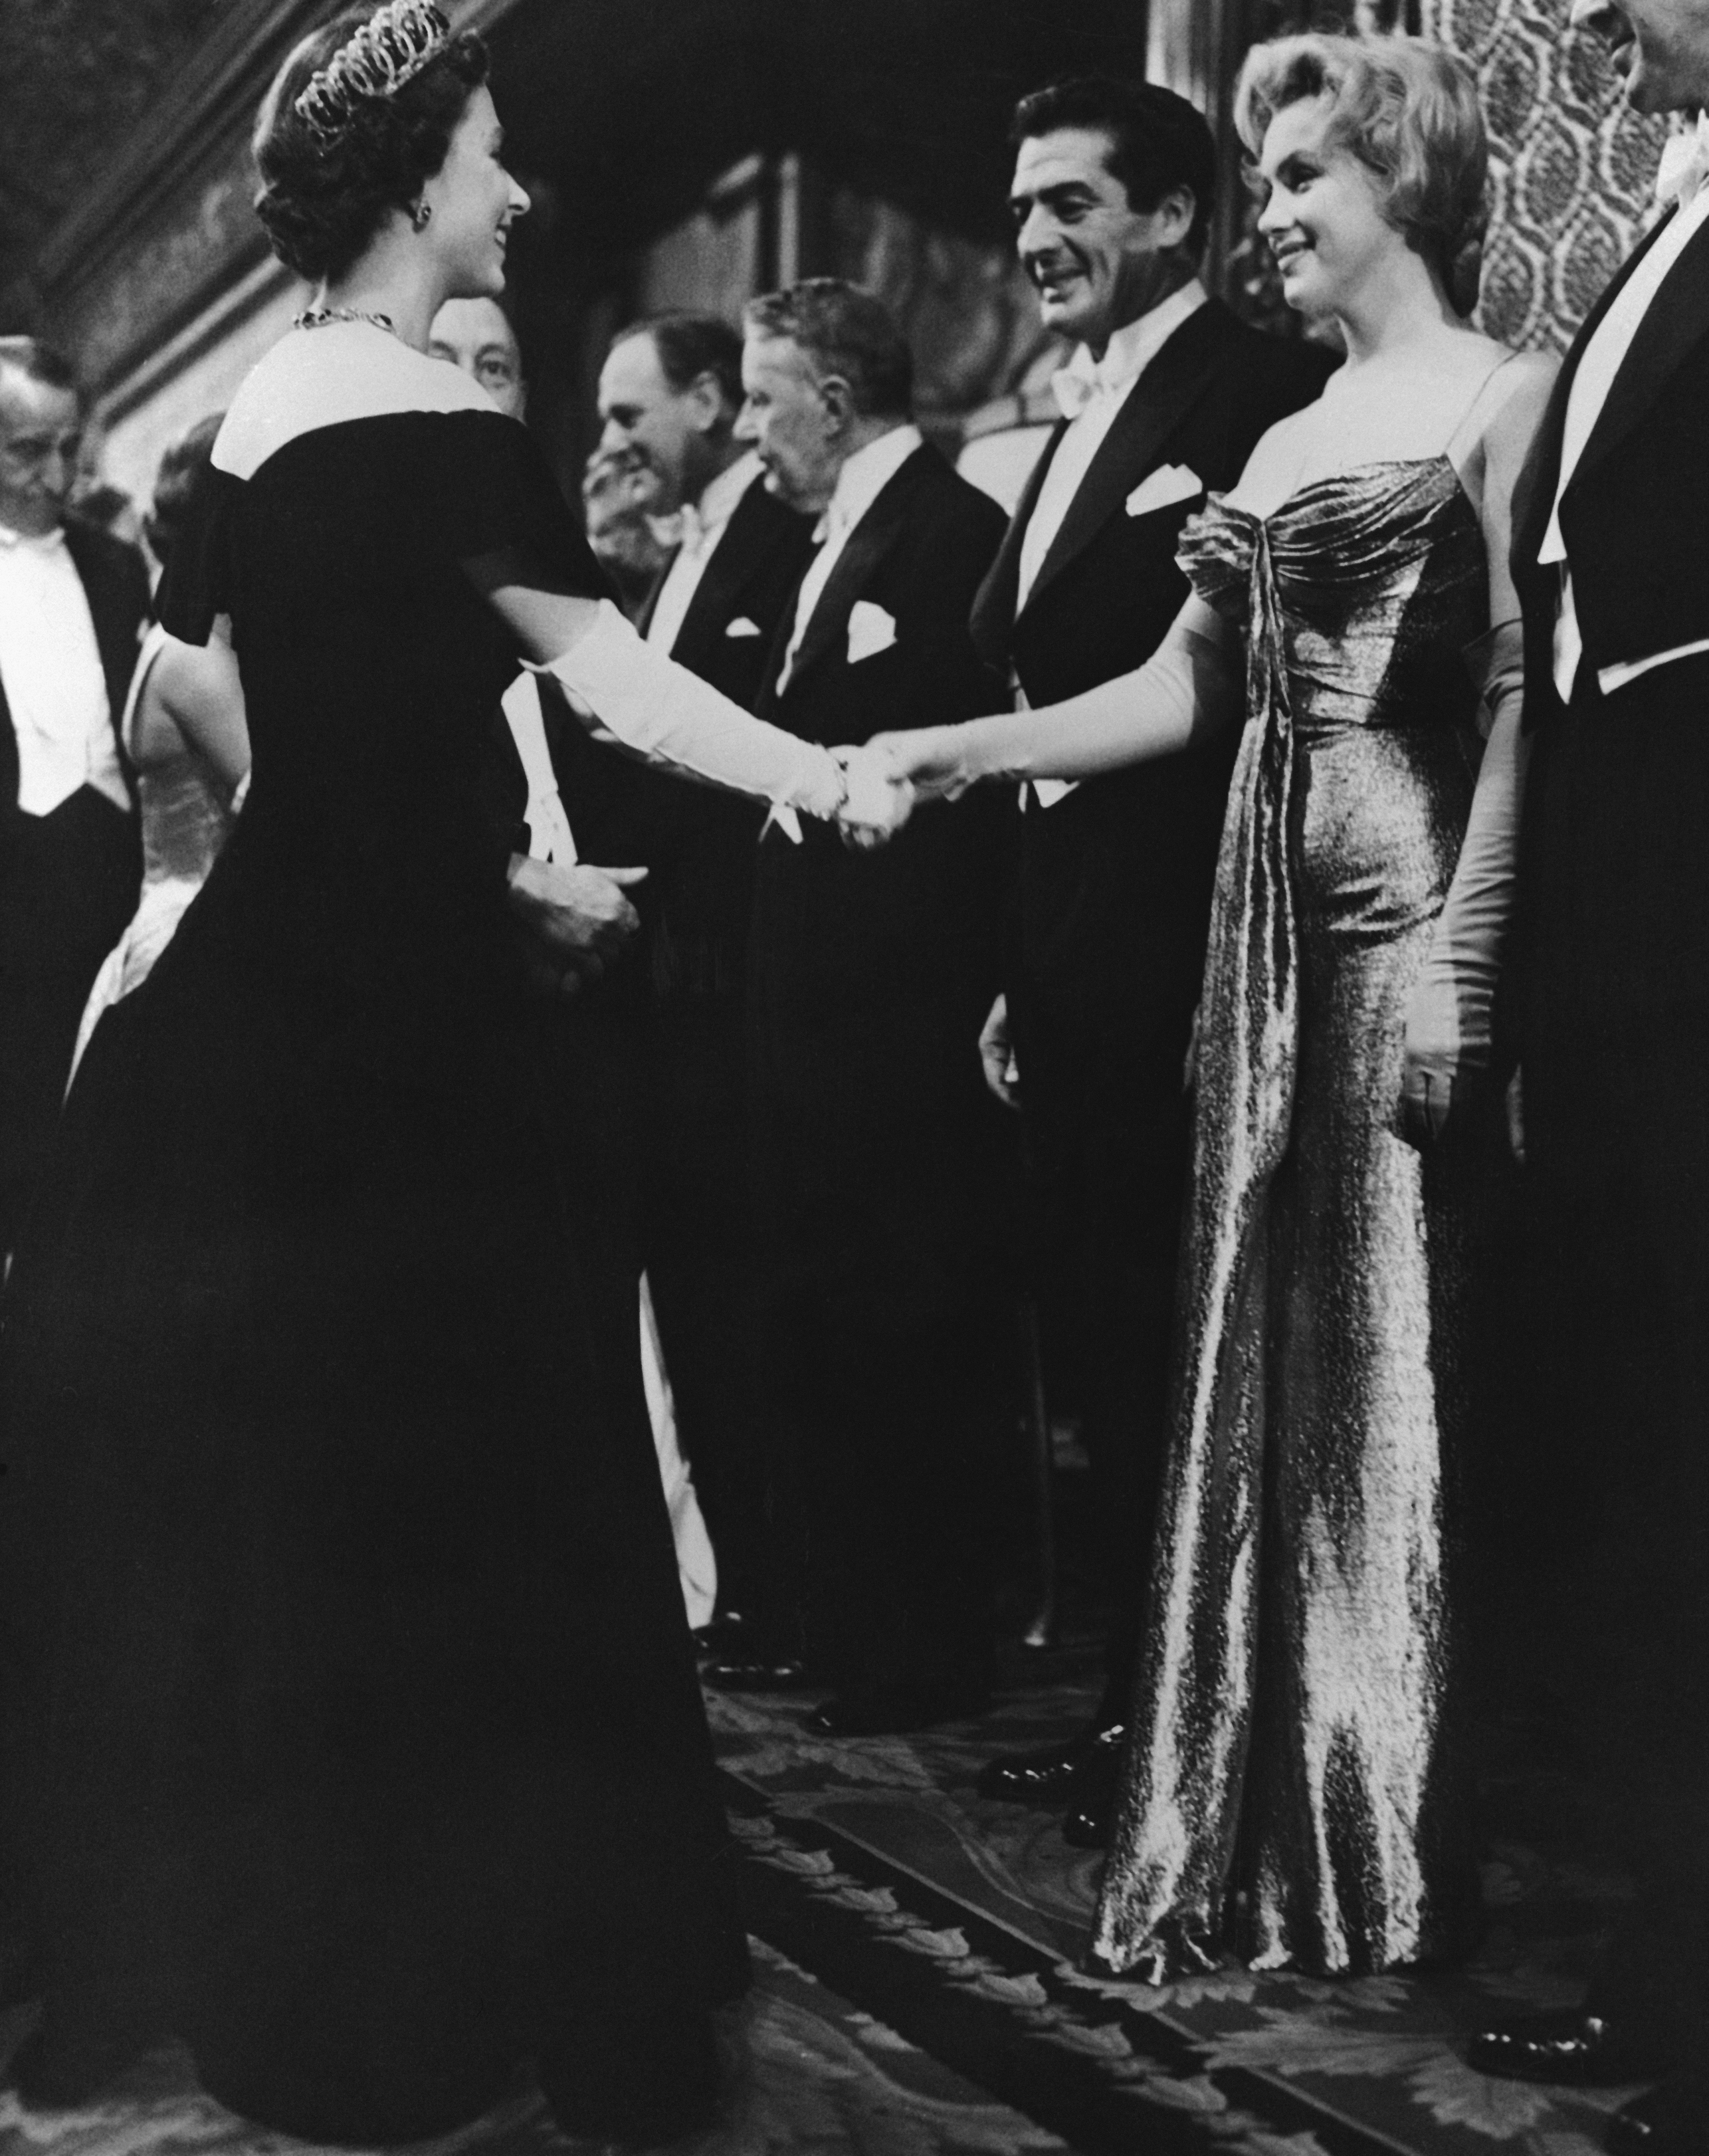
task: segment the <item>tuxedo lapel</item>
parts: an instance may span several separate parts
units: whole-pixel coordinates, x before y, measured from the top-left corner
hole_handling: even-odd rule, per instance
[[[634,624],[638,634],[643,640],[646,639],[659,603],[665,583],[676,558],[678,550],[674,550],[659,570],[634,620]]]
[[[1618,295],[1667,223],[1665,218],[1653,228],[1605,286],[1573,338],[1553,386],[1532,449],[1516,485],[1512,516],[1512,559],[1525,566],[1535,563],[1551,518],[1558,479],[1564,424],[1572,385],[1586,347]]]
[[[813,665],[834,646],[846,625],[854,605],[879,563],[901,533],[912,495],[927,475],[938,453],[927,444],[915,451],[887,483],[852,531],[835,563],[806,628],[784,694],[791,694]]]
[[[969,624],[972,639],[985,663],[1001,669],[1007,664],[1009,634],[1016,613],[1020,558],[1026,533],[1049,469],[1068,427],[1066,419],[1058,419],[1035,461],[991,568],[976,595]]]
[[[1676,262],[1666,274],[1641,319],[1590,435],[1574,476],[1588,472],[1614,450],[1655,402],[1664,384],[1709,331],[1709,224],[1705,224],[1688,240]]]
[[[0,683],[0,819],[16,808],[21,779],[21,773],[15,732],[3,685]]]
[[[1221,326],[1216,301],[1198,309],[1162,348],[1131,389],[1072,500],[1028,594],[1024,613],[1086,546],[1155,460],[1166,441],[1209,385],[1210,370],[1203,362]]]
[[[90,535],[75,523],[68,521],[64,528],[66,547],[85,589],[99,649],[109,700],[110,721],[116,739],[138,654],[137,621],[115,578],[112,577]]]
[[[743,492],[711,554],[673,643],[670,656],[695,670],[726,629],[736,599],[767,550],[769,539],[763,480],[757,476]]]

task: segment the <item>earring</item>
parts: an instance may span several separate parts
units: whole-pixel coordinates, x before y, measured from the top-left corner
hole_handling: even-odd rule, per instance
[[[423,199],[413,206],[411,213],[412,228],[418,233],[425,229],[430,220],[433,213],[431,203]]]

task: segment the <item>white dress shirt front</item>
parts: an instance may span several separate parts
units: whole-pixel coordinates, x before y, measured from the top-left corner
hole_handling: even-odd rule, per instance
[[[756,452],[748,451],[717,475],[704,489],[695,504],[685,505],[680,512],[681,541],[668,567],[645,634],[648,644],[670,654],[711,557],[749,485],[760,482],[763,470]]]
[[[126,812],[132,806],[121,767],[100,654],[86,593],[61,531],[28,537],[0,525],[0,674],[16,737],[19,770],[18,806],[27,814],[44,817],[86,783]]]
[[[1129,392],[1174,332],[1208,301],[1204,285],[1195,277],[1134,321],[1114,331],[1101,357],[1095,361],[1085,346],[1080,346],[1060,375],[1074,378],[1072,389],[1066,382],[1055,392],[1064,408],[1077,408],[1050,463],[1021,543],[1016,606],[1022,608],[1071,503]]]
[[[1023,537],[1018,570],[1016,612],[1024,608],[1047,554],[1088,471],[1127,396],[1165,343],[1208,300],[1203,283],[1195,277],[1135,321],[1113,332],[1101,359],[1094,360],[1088,347],[1081,344],[1051,382],[1060,406],[1070,420],[1048,466]],[[1075,790],[1078,782],[1044,778],[1020,789],[1023,808],[1034,798],[1040,808],[1051,808]],[[1016,685],[1016,708],[1024,707],[1024,697]]]
[[[1667,275],[1709,215],[1709,187],[1702,187],[1680,208],[1627,280],[1587,343],[1574,373],[1563,423],[1559,476],[1549,526],[1539,552],[1539,562],[1562,564],[1563,586],[1553,645],[1555,685],[1563,701],[1570,701],[1583,647],[1559,513],[1561,498],[1572,478],[1641,321]],[[1709,649],[1709,638],[1599,670],[1598,681],[1604,695],[1665,663]]]
[[[923,444],[923,437],[915,425],[906,423],[882,435],[849,457],[841,468],[831,500],[815,535],[822,542],[807,569],[798,597],[793,631],[778,684],[779,691],[787,687],[809,621],[852,532],[896,473]]]

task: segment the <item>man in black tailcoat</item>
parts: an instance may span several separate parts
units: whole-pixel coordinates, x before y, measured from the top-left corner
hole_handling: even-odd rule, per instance
[[[715,1652],[740,1656],[761,1594],[766,1496],[757,1392],[746,1107],[745,973],[756,854],[763,813],[752,803],[613,755],[572,727],[559,758],[572,772],[577,825],[603,858],[643,863],[651,872],[642,900],[646,1017],[654,1061],[643,1252],[683,1440],[717,1560],[719,1617],[706,1643]],[[742,401],[742,336],[718,316],[675,312],[635,323],[614,336],[599,378],[602,449],[637,458],[659,483],[661,504],[676,511],[679,540],[639,619],[648,641],[747,709],[758,701],[771,644],[810,553],[812,522],[767,490],[757,456],[733,434]]]
[[[1048,782],[1027,787],[1022,806],[1017,937],[983,1040],[988,1082],[1024,1118],[1043,1216],[1039,1262],[1060,1365],[1072,1369],[1105,1535],[1111,1622],[1105,1694],[1091,1727],[1065,1745],[991,1762],[980,1785],[987,1795],[1066,1808],[1069,1838],[1092,1845],[1106,1839],[1129,1697],[1164,1440],[1169,1328],[1190,1120],[1183,1075],[1203,968],[1211,891],[1234,744],[1224,739],[1075,786]],[[1212,208],[1215,158],[1207,124],[1192,105],[1159,86],[1085,78],[1039,90],[1017,107],[1010,202],[1020,260],[1039,292],[1044,324],[1079,345],[1055,384],[1064,415],[1033,473],[972,617],[977,648],[1029,706],[1059,701],[1132,670],[1151,656],[1188,593],[1174,554],[1185,517],[1234,481],[1261,434],[1319,393],[1333,362],[1321,349],[1256,333],[1207,295],[1197,275]]]
[[[759,844],[748,979],[755,1186],[759,1222],[763,1373],[773,1421],[775,1526],[784,1534],[793,1473],[798,1469],[807,1530],[807,1673],[832,1688],[814,1726],[844,1735],[918,1727],[983,1705],[992,1652],[984,1512],[1004,1392],[989,1209],[991,1128],[975,1040],[997,978],[999,801],[973,800],[923,815],[880,852],[850,851],[834,830],[776,814]],[[820,516],[819,542],[772,654],[761,715],[827,746],[860,743],[880,729],[957,720],[991,709],[996,697],[967,635],[967,609],[1001,539],[1002,515],[925,443],[911,419],[911,357],[896,323],[877,299],[840,281],[821,278],[752,302],[747,311],[742,433],[753,441],[778,499]],[[769,1643],[786,1663],[795,1640]]]
[[[141,883],[140,841],[131,775],[117,735],[148,606],[147,575],[136,550],[65,514],[76,471],[83,413],[74,373],[64,358],[35,339],[0,337],[0,1265],[13,1247],[51,1140],[85,1004],[97,969],[135,911]]]
[[[1533,747],[1522,830],[1515,990],[1535,1304],[1541,1327],[1529,1369],[1539,1469],[1530,1512],[1547,1523],[1536,1553],[1566,1685],[1583,1715],[1583,1760],[1598,1808],[1640,1888],[1594,1971],[1583,2009],[1481,2032],[1471,2056],[1486,2071],[1613,2084],[1665,2076],[1609,2122],[1609,2146],[1673,2156],[1709,2149],[1709,138],[1701,126],[1672,145],[1658,190],[1673,206],[1594,307],[1568,354],[1515,499],[1513,571],[1525,617],[1527,721]],[[1709,104],[1709,0],[1573,0],[1571,25],[1599,34],[1639,110],[1699,112]]]

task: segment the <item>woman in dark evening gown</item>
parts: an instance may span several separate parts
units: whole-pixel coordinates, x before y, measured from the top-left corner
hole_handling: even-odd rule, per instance
[[[1230,1946],[1256,1967],[1368,1971],[1445,1955],[1464,1941],[1474,1887],[1455,1762],[1451,1477],[1462,1435],[1483,1215],[1501,1159],[1475,1104],[1511,874],[1519,747],[1517,610],[1506,572],[1510,495],[1551,372],[1470,332],[1449,300],[1449,267],[1481,211],[1485,143],[1468,69],[1412,41],[1301,38],[1255,49],[1242,82],[1240,124],[1270,194],[1263,218],[1292,305],[1338,320],[1350,357],[1319,401],[1265,437],[1236,489],[1188,524],[1181,558],[1196,593],[1147,668],[1069,705],[889,744],[898,769],[944,791],[993,770],[1072,778],[1162,752],[1237,713],[1245,643],[1245,728],[1224,829],[1198,1035],[1193,1175],[1178,1296],[1173,1428],[1123,1781],[1094,1943],[1101,1959],[1156,1979],[1214,1967]],[[1486,747],[1475,725],[1481,693],[1493,719]]]
[[[582,1235],[535,1035],[526,932],[552,904],[550,876],[527,884],[480,806],[497,703],[521,655],[556,662],[615,732],[705,776],[827,814],[850,790],[829,753],[750,721],[634,639],[521,428],[424,346],[441,300],[501,285],[505,229],[527,203],[504,169],[479,38],[451,37],[436,8],[408,1],[317,32],[287,61],[258,134],[264,217],[293,266],[324,279],[318,305],[239,391],[163,593],[165,629],[193,644],[230,624],[254,742],[252,792],[233,837],[147,982],[102,1018],[71,1093],[55,1166],[11,1282],[3,1347],[5,1855],[39,1955],[45,2016],[18,2071],[27,2102],[73,2102],[162,2035],[188,2041],[207,2087],[246,2116],[316,2138],[413,2138],[475,2116],[528,2056],[565,2127],[645,2140],[706,2117],[717,2087],[710,2012],[746,1981],[711,1763],[652,1445],[641,1414],[616,1427],[601,1358],[636,1354],[632,1315],[619,1341],[595,1337]]]

